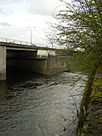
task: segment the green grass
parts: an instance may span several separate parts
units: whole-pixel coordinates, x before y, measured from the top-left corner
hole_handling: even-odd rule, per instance
[[[90,97],[90,103],[92,103],[96,101],[100,102],[101,100],[102,102],[102,92],[92,92],[91,96]]]
[[[94,89],[97,88],[102,88],[102,79],[95,79],[93,82],[92,88]]]

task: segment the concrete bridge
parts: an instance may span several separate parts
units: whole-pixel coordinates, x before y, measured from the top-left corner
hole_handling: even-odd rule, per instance
[[[35,72],[47,75],[52,74],[58,73],[59,72],[64,71],[66,70],[66,66],[65,57],[60,56],[56,57],[55,51],[57,50],[55,49],[44,47],[39,47],[34,45],[27,42],[22,41],[12,40],[5,38],[0,38],[0,80],[5,80],[6,78],[6,73],[7,69],[22,69],[22,70]]]

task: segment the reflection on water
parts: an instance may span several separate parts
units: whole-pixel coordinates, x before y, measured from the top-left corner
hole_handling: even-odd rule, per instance
[[[16,74],[12,73],[12,75],[7,80],[7,82],[4,82],[0,83],[0,136],[75,136],[75,130],[77,121],[76,118],[76,109],[80,108],[79,107],[79,104],[81,100],[84,87],[86,78],[87,77],[79,74],[67,73],[65,71],[65,73],[47,77],[48,76],[44,76],[32,74],[28,75],[29,74]]]

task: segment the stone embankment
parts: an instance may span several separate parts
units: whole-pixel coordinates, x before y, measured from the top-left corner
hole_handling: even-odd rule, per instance
[[[88,98],[87,97],[88,101],[87,110],[83,107],[86,105],[85,104],[86,100],[84,100],[84,106],[83,105],[83,103],[81,108],[82,112],[81,114],[80,112],[80,116],[81,116],[79,120],[78,133],[78,135],[76,136],[102,136],[102,67],[99,67],[96,71],[95,77],[91,85],[91,92]],[[85,109],[86,110],[82,110],[84,108]],[[86,91],[85,94],[86,96]]]

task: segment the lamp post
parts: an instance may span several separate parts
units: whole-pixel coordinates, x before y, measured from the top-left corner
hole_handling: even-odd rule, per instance
[[[27,27],[30,28],[30,42],[32,46],[33,40],[32,42],[33,30],[32,29],[36,27],[34,26],[32,27]]]
[[[32,27],[31,29],[30,40],[31,46],[32,44]]]

